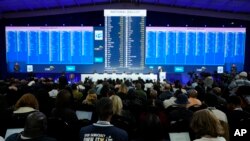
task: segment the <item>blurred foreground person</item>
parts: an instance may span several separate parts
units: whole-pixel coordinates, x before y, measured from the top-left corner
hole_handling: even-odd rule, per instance
[[[193,114],[193,117],[191,121],[191,127],[199,139],[193,140],[196,141],[226,141],[224,137],[222,137],[225,131],[217,117],[210,111],[208,109],[204,109],[198,111]]]
[[[15,133],[9,136],[6,140],[7,141],[56,141],[56,140],[45,135],[45,134],[47,127],[47,119],[45,115],[43,113],[39,112],[33,112],[27,116],[24,128],[24,131],[20,133]]]

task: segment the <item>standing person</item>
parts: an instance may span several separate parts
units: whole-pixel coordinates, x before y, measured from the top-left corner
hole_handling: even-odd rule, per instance
[[[59,78],[59,85],[60,89],[61,89],[65,88],[68,84],[68,80],[65,74],[65,72],[62,72],[61,76]]]
[[[96,124],[95,122],[93,125],[85,126],[87,127],[82,127],[80,131],[80,140],[82,141],[86,140],[97,141],[101,140],[120,141],[128,141],[128,136],[127,132],[119,128],[118,128],[111,124],[110,123],[113,113],[113,107],[112,100],[111,100],[107,97],[103,97],[97,102],[96,107],[96,111],[99,117],[99,119]]]

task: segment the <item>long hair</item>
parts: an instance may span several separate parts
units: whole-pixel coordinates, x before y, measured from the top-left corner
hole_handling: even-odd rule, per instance
[[[17,101],[15,105],[15,109],[17,109],[21,107],[31,107],[37,110],[39,109],[39,106],[37,98],[32,94],[28,93],[26,94],[25,94]]]
[[[113,107],[113,114],[116,115],[121,115],[122,110],[123,106],[122,101],[120,97],[116,95],[111,95],[113,96],[110,96],[111,101],[112,99]]]
[[[224,132],[225,133],[224,129],[221,124],[219,120],[212,112],[207,109],[202,109],[204,110],[200,110],[194,113],[193,117],[191,121],[191,127],[196,134],[201,137],[205,135],[210,135],[208,136],[214,137],[223,136]]]
[[[126,94],[127,94],[128,90],[126,85],[123,83],[122,83],[119,88],[118,92],[120,92]]]

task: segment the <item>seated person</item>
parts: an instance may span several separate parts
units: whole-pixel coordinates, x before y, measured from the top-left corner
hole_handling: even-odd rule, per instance
[[[230,96],[228,99],[228,122],[230,126],[230,139],[233,140],[238,140],[238,139],[243,140],[240,138],[237,139],[237,137],[233,135],[235,134],[236,129],[250,129],[249,127],[250,119],[250,113],[247,112],[242,109],[241,104],[242,104],[241,100],[239,96]]]
[[[127,132],[122,129],[118,128],[111,124],[110,123],[113,113],[113,107],[112,100],[106,97],[107,98],[101,98],[98,102],[97,100],[96,107],[97,113],[99,117],[99,119],[96,124],[95,122],[93,125],[86,126],[81,128],[80,133],[80,139],[81,141],[86,140],[94,140],[92,141],[103,140],[122,141],[128,141],[128,136]]]
[[[16,102],[15,106],[15,110],[13,112],[13,116],[12,120],[11,127],[23,127],[27,116],[31,113],[38,111],[39,107],[38,101],[37,100],[35,96],[29,93],[26,94],[25,94]]]
[[[201,106],[202,104],[200,100],[198,98],[197,100],[198,92],[194,89],[192,89],[188,91],[189,97],[188,99],[189,103],[188,105],[187,103],[187,108],[191,107],[192,106]]]
[[[45,115],[43,113],[39,112],[34,112],[30,114],[27,117],[24,128],[24,131],[20,133],[15,133],[9,136],[6,140],[7,141],[56,141],[55,139],[48,137],[45,134],[47,126],[47,119]]]
[[[193,113],[192,111],[186,108],[188,102],[189,104],[187,95],[182,93],[182,94],[177,95],[175,102],[177,104],[175,104],[167,109],[167,113],[169,117],[170,123],[170,131],[177,132],[181,132],[190,130],[189,129],[189,124],[191,120]]]
[[[66,122],[70,125],[72,125],[76,124],[78,120],[76,114],[76,112],[71,108],[71,104],[72,96],[68,90],[64,89],[58,93],[58,94],[56,98],[55,107],[56,108],[53,108],[51,113],[51,117],[55,118],[59,118]]]
[[[82,104],[90,105],[94,105],[97,99],[97,95],[95,90],[94,89],[90,89],[88,92],[88,94],[84,100],[83,100]]]
[[[196,141],[226,141],[224,137],[222,137],[225,131],[217,117],[210,111],[208,109],[205,109],[195,112],[191,121],[191,127],[199,139],[193,140]]]

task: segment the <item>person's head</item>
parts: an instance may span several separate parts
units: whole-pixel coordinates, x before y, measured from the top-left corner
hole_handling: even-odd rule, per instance
[[[71,100],[71,94],[68,90],[64,89],[62,90],[58,93],[58,94],[56,98],[56,108],[66,108],[70,106]]]
[[[176,104],[185,106],[186,105],[189,103],[188,98],[188,96],[187,95],[182,93],[182,94],[177,95],[176,98],[175,102]]]
[[[156,90],[152,89],[150,91],[150,96],[152,99],[156,99],[158,95]]]
[[[122,110],[123,106],[123,105],[122,101],[120,97],[116,95],[111,95],[113,96],[110,96],[111,101],[112,99],[113,107],[113,114],[116,115],[121,115]]]
[[[218,106],[218,98],[215,94],[211,93],[207,93],[204,98],[204,103],[209,107],[214,107]]]
[[[147,113],[140,121],[140,123],[139,132],[142,139],[142,140],[147,141],[159,141],[163,139],[164,133],[163,127],[159,117],[158,115],[151,113]]]
[[[230,96],[227,100],[228,106],[227,106],[229,110],[233,110],[238,107],[241,107],[241,98],[238,96],[237,96],[233,95],[235,96]]]
[[[136,88],[136,89],[140,90],[142,86],[141,87],[141,83],[137,82],[135,86]]]
[[[164,85],[164,89],[166,90],[170,90],[171,89],[171,85],[167,83],[167,84]]]
[[[25,124],[23,133],[22,134],[24,137],[33,138],[39,137],[44,135],[47,128],[47,119],[45,115],[41,112],[34,112],[32,113],[27,116]]]
[[[88,93],[86,97],[86,98],[83,103],[91,105],[95,104],[97,100],[97,95],[95,90],[94,89],[90,89],[89,91],[88,89]]]
[[[192,129],[196,134],[197,135],[201,137],[207,135],[212,136],[210,137],[215,137],[222,136],[224,133],[225,132],[219,120],[212,112],[207,109],[203,109],[203,110],[196,111],[193,115],[191,122],[191,124],[190,124]]]
[[[124,93],[125,95],[128,91],[127,86],[123,83],[122,83],[119,88],[118,92]]]
[[[221,96],[222,92],[221,94],[221,88],[219,87],[214,87],[212,90],[214,94],[218,95],[216,96]]]
[[[211,76],[207,76],[204,81],[204,85],[207,87],[213,88],[212,87],[212,86],[214,82],[213,77]]]
[[[21,107],[30,107],[38,110],[39,108],[38,100],[37,99],[33,94],[28,93],[26,94],[25,94],[17,101],[15,105],[15,109],[17,109]]]
[[[105,97],[101,98],[101,99],[97,101],[96,106],[96,111],[99,117],[99,120],[107,121],[110,120],[113,114],[113,105],[112,100],[107,97]]]
[[[197,98],[198,94],[198,92],[194,89],[192,89],[188,91],[189,97],[193,98]]]
[[[246,74],[248,73],[244,71],[240,73],[239,74],[239,78],[242,79],[247,79],[248,74]]]
[[[77,90],[77,85],[76,84],[72,84],[71,86],[72,90]]]

